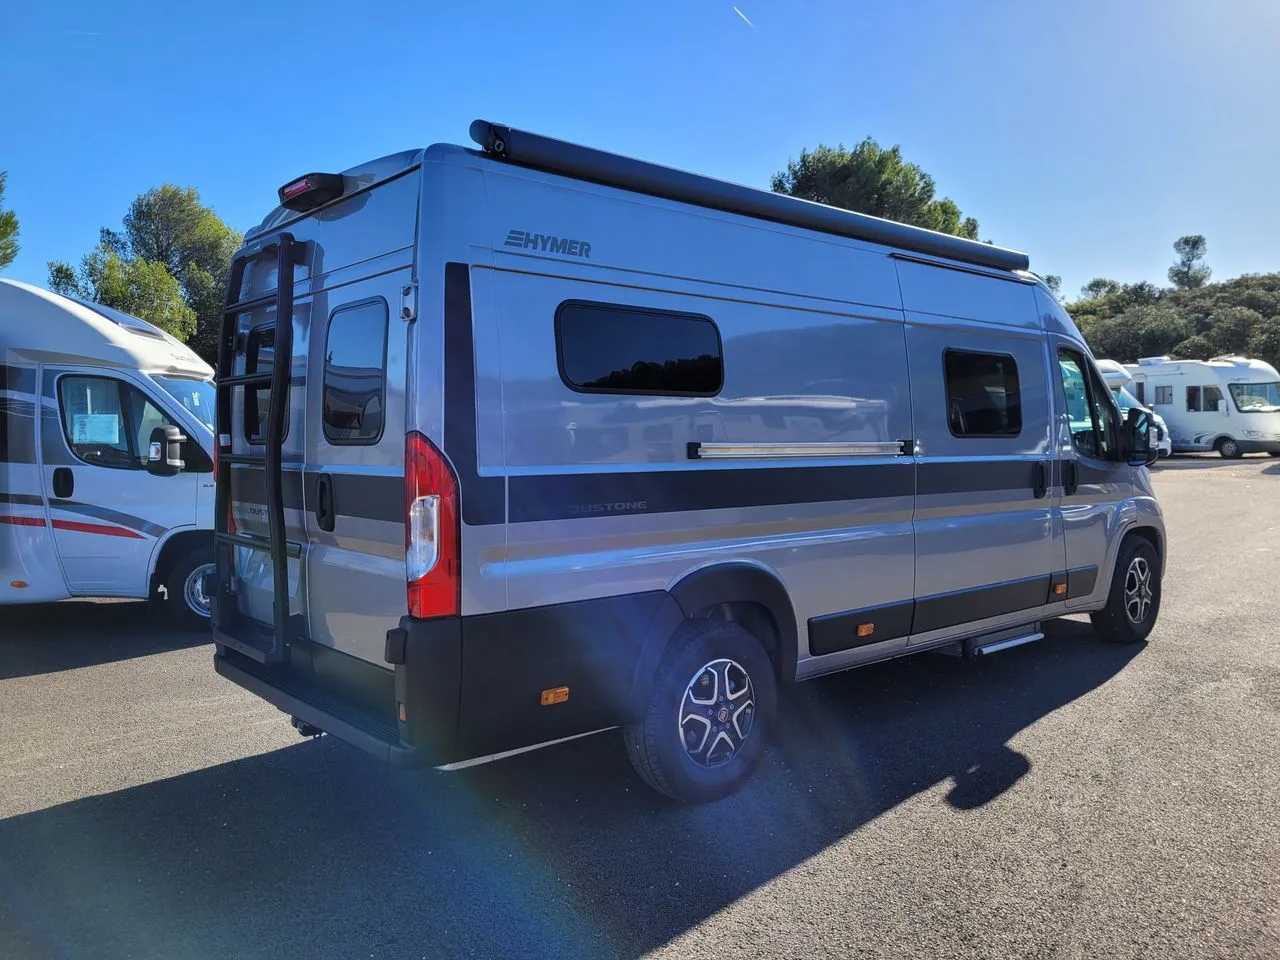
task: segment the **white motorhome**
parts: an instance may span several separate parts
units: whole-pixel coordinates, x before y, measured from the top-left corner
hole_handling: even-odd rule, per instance
[[[1145,410],[1151,414],[1153,427],[1153,441],[1160,458],[1171,457],[1173,450],[1169,427],[1162,417],[1138,401],[1129,388],[1132,376],[1122,363],[1107,359],[1095,361],[1099,370],[1112,393],[1123,415],[1130,409]]]
[[[1216,452],[1230,460],[1251,452],[1280,456],[1280,373],[1264,361],[1224,355],[1207,361],[1172,359],[1168,357],[1141,358],[1137,364],[1124,365],[1132,378],[1129,388],[1139,403],[1149,406],[1169,423],[1174,452]]]
[[[210,611],[205,579],[212,565],[214,387],[211,368],[179,340],[133,316],[14,281],[0,280],[0,604],[53,601],[76,596],[147,598],[163,592],[171,609],[186,623],[207,624]]]

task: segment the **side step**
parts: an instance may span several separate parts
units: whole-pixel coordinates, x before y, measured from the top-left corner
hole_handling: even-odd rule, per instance
[[[975,658],[999,652],[1008,649],[1043,639],[1045,635],[1036,625],[1031,632],[1024,633],[1018,632],[1011,636],[990,635],[971,638],[963,641],[965,656]]]

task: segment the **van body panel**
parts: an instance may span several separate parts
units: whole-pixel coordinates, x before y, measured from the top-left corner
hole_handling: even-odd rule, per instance
[[[305,316],[296,320],[286,502],[297,507],[307,632],[282,664],[219,648],[217,670],[300,718],[398,764],[456,762],[636,720],[672,633],[686,617],[738,618],[767,643],[780,677],[800,679],[998,631],[1035,630],[1040,619],[1101,607],[1125,532],[1164,529],[1144,470],[1078,450],[1108,445],[1069,416],[1057,348],[1070,345],[1086,370],[1093,364],[1071,320],[1033,275],[995,267],[976,249],[967,263],[633,190],[445,145],[348,170],[349,194],[306,214],[272,213],[252,241],[286,226],[311,252],[293,292]],[[427,620],[407,616],[403,479],[405,432],[420,431],[443,455],[455,478],[459,503],[460,612]],[[387,302],[384,363],[341,373],[325,338],[342,309]],[[332,443],[326,411],[359,421],[361,382],[385,378],[382,433],[359,444]],[[327,489],[335,507],[332,530],[321,522]],[[549,709],[540,695],[571,690]]]

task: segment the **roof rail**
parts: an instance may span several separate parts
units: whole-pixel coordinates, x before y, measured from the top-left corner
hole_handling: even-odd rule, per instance
[[[491,156],[515,164],[710,208],[886,245],[981,266],[1010,271],[1030,269],[1028,255],[1000,247],[687,172],[519,130],[477,119],[470,125],[470,137]]]

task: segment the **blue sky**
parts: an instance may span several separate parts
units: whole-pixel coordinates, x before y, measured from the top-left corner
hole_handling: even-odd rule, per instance
[[[21,218],[21,253],[4,275],[43,284],[48,258],[76,260],[95,243],[99,226],[117,226],[133,196],[164,181],[191,186],[237,229],[254,224],[274,205],[276,187],[307,170],[336,170],[396,150],[438,141],[466,143],[469,120],[484,118],[757,186],[803,147],[871,137],[903,147],[980,226],[983,238],[1030,252],[1034,270],[1060,274],[1070,296],[1093,275],[1164,283],[1176,236],[1203,232],[1216,278],[1280,270],[1280,4],[1272,0],[1089,0],[872,3],[861,0],[737,0],[750,25],[722,0],[438,3],[177,3],[53,1],[0,12],[0,167],[10,173],[5,204]]]

